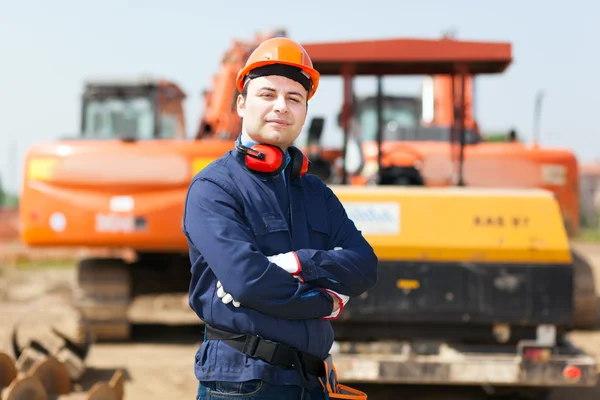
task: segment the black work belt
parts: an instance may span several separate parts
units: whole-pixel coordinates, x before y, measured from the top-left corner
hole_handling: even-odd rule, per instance
[[[296,369],[299,373],[304,387],[310,388],[307,373],[322,378],[325,374],[324,361],[315,356],[278,342],[270,341],[259,336],[244,334],[239,334],[223,331],[205,324],[206,334],[206,339],[211,340],[220,340],[232,347],[254,358],[258,358],[270,364],[280,366],[287,369]]]

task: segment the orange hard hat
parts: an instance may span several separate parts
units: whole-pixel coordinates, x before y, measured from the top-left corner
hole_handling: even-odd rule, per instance
[[[281,37],[266,39],[251,53],[244,67],[239,71],[236,81],[236,86],[239,92],[242,92],[247,77],[251,77],[251,73],[259,68],[274,65],[290,66],[299,68],[296,76],[292,72],[282,73],[269,73],[269,68],[262,75],[279,74],[297,80],[301,83],[306,80],[306,85],[304,85],[308,92],[308,100],[312,97],[316,91],[319,83],[320,75],[318,71],[314,69],[311,59],[305,49],[299,44],[289,38]]]

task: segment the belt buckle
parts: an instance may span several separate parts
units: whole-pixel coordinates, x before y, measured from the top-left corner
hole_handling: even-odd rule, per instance
[[[265,361],[272,364],[275,360],[277,354],[280,348],[280,344],[281,343],[272,341],[265,339],[263,339],[263,350],[264,350],[261,358]],[[266,349],[269,349],[268,353],[269,353],[268,359],[266,356]]]

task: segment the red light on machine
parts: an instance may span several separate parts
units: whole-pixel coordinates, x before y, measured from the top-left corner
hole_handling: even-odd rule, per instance
[[[539,347],[528,347],[523,349],[523,357],[525,360],[532,361],[541,362],[550,360],[551,354],[551,350],[547,348]]]
[[[568,380],[573,381],[577,381],[582,378],[581,377],[581,372],[580,368],[576,366],[571,365],[566,367],[565,367],[563,371],[563,377]]]

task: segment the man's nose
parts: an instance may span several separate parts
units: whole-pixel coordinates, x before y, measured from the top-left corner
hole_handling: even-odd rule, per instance
[[[288,104],[284,96],[278,96],[274,104],[274,110],[277,112],[283,113],[288,111]]]

